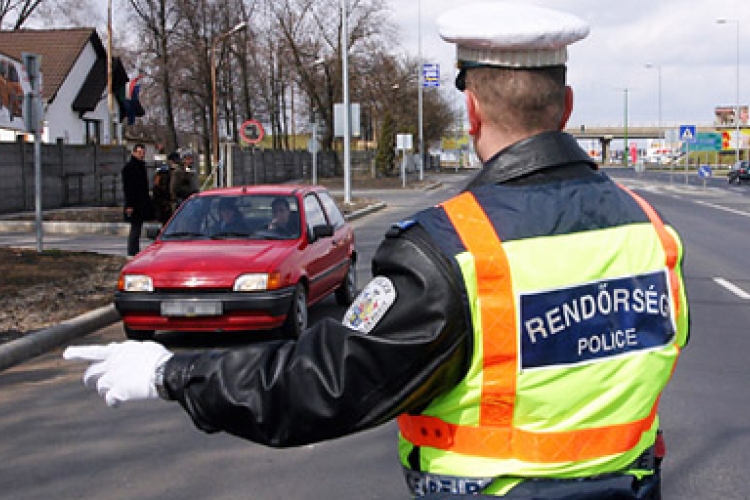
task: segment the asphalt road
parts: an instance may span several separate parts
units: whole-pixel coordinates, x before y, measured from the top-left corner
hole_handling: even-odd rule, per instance
[[[84,366],[63,362],[58,349],[0,374],[0,497],[18,499],[74,498],[86,499],[292,499],[301,498],[352,499],[408,499],[396,456],[394,424],[328,443],[287,450],[273,450],[224,435],[208,435],[196,430],[178,406],[159,402],[132,403],[116,410],[107,408],[96,394],[83,388],[79,380]],[[647,198],[681,231],[687,251],[686,277],[693,322],[692,337],[661,403],[662,426],[667,439],[668,455],[664,467],[664,499],[750,499],[745,477],[750,457],[747,386],[750,370],[745,359],[750,343],[747,333],[750,293],[750,272],[743,259],[749,245],[750,187],[720,185],[705,188],[673,181],[655,182],[640,175],[623,181]],[[395,192],[388,196],[386,209],[354,222],[361,258],[357,268],[360,287],[370,278],[369,259],[388,225],[422,206],[433,204],[455,193],[461,182],[453,176],[451,186],[419,194]],[[205,336],[186,337],[163,336],[165,343],[174,349],[233,346],[243,341],[227,339],[209,344]],[[123,339],[120,323],[75,341],[79,343],[103,343]],[[330,299],[312,313],[340,315],[343,311]]]

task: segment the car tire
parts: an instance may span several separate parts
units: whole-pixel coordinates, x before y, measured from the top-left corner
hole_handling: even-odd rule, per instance
[[[284,330],[287,335],[292,338],[299,338],[307,327],[308,318],[307,297],[306,289],[302,283],[298,283],[295,288],[292,298],[292,302],[284,325]]]
[[[154,330],[136,330],[129,327],[123,324],[123,327],[126,337],[130,340],[144,341],[149,340],[153,340],[155,334]]]
[[[352,258],[349,263],[348,269],[346,274],[340,285],[336,290],[335,294],[336,300],[339,305],[346,306],[350,305],[356,297],[358,292],[357,288],[356,275],[355,262]]]

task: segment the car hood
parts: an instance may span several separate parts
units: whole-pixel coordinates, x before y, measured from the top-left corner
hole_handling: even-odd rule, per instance
[[[292,241],[222,241],[166,242],[155,242],[138,255],[123,268],[123,273],[150,275],[156,288],[186,287],[207,288],[219,287],[223,288],[232,286],[237,276],[251,272],[269,272],[277,267],[293,249],[296,243]]]

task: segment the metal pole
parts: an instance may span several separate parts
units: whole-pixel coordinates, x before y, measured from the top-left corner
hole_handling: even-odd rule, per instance
[[[350,171],[351,167],[350,146],[350,138],[351,134],[350,127],[350,108],[349,93],[348,70],[348,22],[347,5],[346,0],[341,0],[342,23],[341,44],[342,66],[343,93],[344,115],[343,119],[344,131],[343,144],[344,154],[344,204],[351,204],[351,186]]]
[[[739,162],[740,158],[740,98],[739,96],[740,92],[740,37],[739,30],[740,32],[740,24],[739,20],[735,20],[736,24],[736,113],[735,117],[736,133],[736,142],[735,146],[736,156],[736,161]]]
[[[115,138],[114,113],[113,84],[112,52],[113,48],[113,44],[112,39],[113,35],[112,24],[112,0],[108,0],[107,40],[107,81],[108,115],[108,123],[107,128],[109,135],[109,143],[112,144],[116,143]]]
[[[315,118],[312,124],[312,144],[313,148],[312,155],[312,184],[317,186],[317,157],[318,153],[317,136],[317,121]]]
[[[422,47],[421,20],[421,0],[419,0],[418,5],[418,60],[419,64],[418,71],[418,116],[419,138],[419,180],[422,181],[424,177],[424,170],[423,163],[425,158],[424,139],[423,112],[423,70]]]
[[[210,58],[211,72],[212,106],[212,156],[211,161],[213,169],[215,173],[214,184],[217,188],[221,186],[221,180],[219,177],[218,166],[219,142],[218,138],[217,101],[217,71],[215,57],[215,48],[217,41],[221,38],[217,38],[212,42]]]
[[[212,164],[216,172],[215,185],[219,187],[224,185],[223,180],[223,172],[219,171],[219,148],[218,125],[217,96],[217,68],[215,51],[217,44],[229,36],[247,27],[247,22],[242,21],[230,30],[216,37],[211,44],[211,52],[210,56],[211,74],[212,106]]]
[[[658,124],[660,149],[664,150],[666,140],[664,136],[662,124],[662,88],[661,65],[648,63],[645,66],[650,69],[654,68],[657,69],[658,75]],[[658,159],[659,165],[661,162],[661,157],[659,154]]]
[[[739,95],[740,81],[740,58],[739,54],[740,50],[740,23],[738,19],[719,19],[715,22],[722,24],[736,23],[736,106],[734,119],[735,121],[735,145],[734,143],[736,160],[738,163],[740,156],[740,99]]]
[[[662,109],[662,70],[661,65],[657,65],[658,71],[658,122],[660,137],[661,139],[663,136],[663,132]]]
[[[628,89],[626,88],[622,90],[624,90],[624,149],[623,154],[624,166],[627,167],[629,166],[629,155],[628,132]]]

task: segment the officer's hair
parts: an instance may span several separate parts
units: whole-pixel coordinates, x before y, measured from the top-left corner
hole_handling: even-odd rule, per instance
[[[564,112],[566,80],[566,67],[562,65],[552,67],[529,69],[512,69],[493,67],[485,67],[473,68],[466,72],[466,88],[472,91],[485,111],[484,116],[494,127],[507,131],[533,133],[558,129]]]

